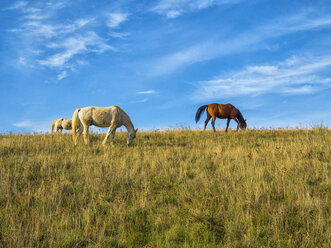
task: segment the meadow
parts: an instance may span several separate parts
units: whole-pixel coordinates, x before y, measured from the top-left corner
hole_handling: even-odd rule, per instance
[[[75,148],[70,134],[0,135],[0,247],[330,247],[330,202],[331,130],[324,128],[276,130],[217,131],[181,130],[138,132],[134,148],[126,147],[126,132],[116,132],[115,147],[101,145],[104,134],[90,134],[90,146],[84,146],[82,138]]]

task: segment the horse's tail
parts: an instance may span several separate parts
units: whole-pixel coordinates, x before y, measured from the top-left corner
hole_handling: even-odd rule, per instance
[[[73,140],[75,145],[77,144],[76,141],[76,129],[78,118],[78,113],[80,110],[80,108],[76,109],[73,115],[72,120],[72,130]]]
[[[204,105],[200,107],[199,108],[196,113],[195,120],[197,122],[198,122],[201,116],[201,115],[205,110],[208,106],[209,105]]]
[[[53,120],[52,124],[51,125],[51,134],[53,134],[54,127],[56,120]]]

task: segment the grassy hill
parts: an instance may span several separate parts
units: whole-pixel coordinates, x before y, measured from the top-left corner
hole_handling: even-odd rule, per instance
[[[172,130],[161,132],[138,132],[134,148],[126,148],[126,132],[116,133],[115,147],[100,145],[105,135],[95,134],[90,136],[91,145],[85,146],[82,139],[77,147],[73,146],[72,138],[69,134],[57,135],[0,135],[0,247],[190,247],[330,247],[330,204],[331,130],[318,128],[310,130],[252,130],[224,133],[223,129],[215,133],[208,131]]]

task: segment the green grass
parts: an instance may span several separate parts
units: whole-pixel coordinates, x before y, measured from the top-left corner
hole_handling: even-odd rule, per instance
[[[95,134],[90,136],[90,146],[85,146],[82,139],[77,147],[73,146],[72,138],[69,134],[59,135],[0,135],[0,247],[330,247],[330,197],[331,130],[319,128],[310,130],[249,130],[224,134],[223,130],[219,132],[182,130],[159,132],[138,132],[134,148],[126,148],[126,133],[122,132],[116,134],[114,147],[100,145],[105,135]]]

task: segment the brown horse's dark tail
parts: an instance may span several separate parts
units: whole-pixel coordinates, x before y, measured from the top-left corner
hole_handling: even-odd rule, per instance
[[[204,105],[200,107],[199,108],[196,113],[195,119],[196,123],[198,122],[201,116],[201,115],[205,110],[208,106],[209,105]]]

